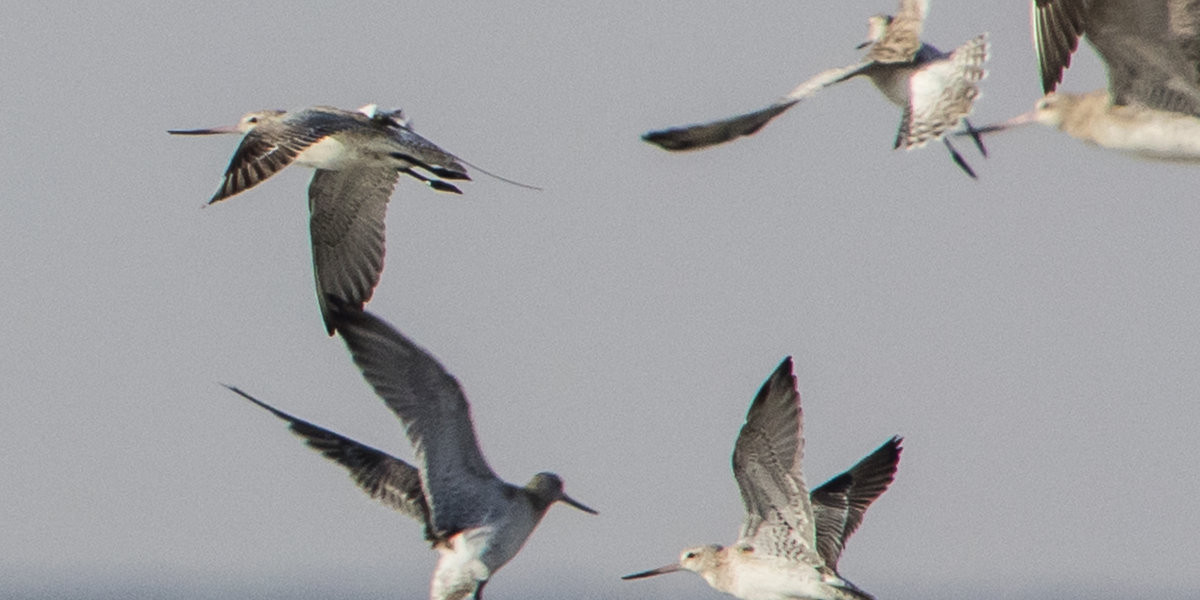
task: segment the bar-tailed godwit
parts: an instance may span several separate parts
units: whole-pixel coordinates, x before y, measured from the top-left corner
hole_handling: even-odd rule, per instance
[[[467,401],[456,379],[431,356],[382,320],[367,313],[333,304],[333,318],[355,362],[368,382],[402,422],[415,451],[416,466],[274,408],[236,388],[229,388],[288,423],[292,431],[325,456],[346,468],[354,480],[369,496],[422,522],[426,537],[441,555],[430,584],[430,600],[478,599],[489,578],[516,555],[552,504],[559,501],[594,515],[595,511],[567,496],[561,479],[553,473],[538,473],[523,487],[503,482],[489,467],[478,444]]]
[[[677,563],[623,577],[633,579],[685,570],[697,572],[711,587],[744,600],[868,600],[872,597],[839,575],[836,566],[848,537],[858,528],[869,505],[887,489],[894,477],[901,451],[901,437],[894,437],[850,469],[808,493],[801,468],[803,453],[803,417],[791,360],[788,356],[764,384],[751,405],[735,445],[732,463],[747,513],[737,541],[731,546],[708,545],[684,549]]]
[[[1192,0],[1035,0],[1031,3],[1034,38],[1045,96],[1037,101],[1033,110],[1004,122],[978,129],[984,133],[1036,122],[1058,129],[1086,142],[1149,159],[1188,162],[1200,161],[1200,4]],[[1108,67],[1108,88],[1082,94],[1056,91],[1081,36],[1086,37]]]
[[[400,111],[382,112],[370,104],[354,112],[330,107],[315,107],[293,112],[274,110],[247,113],[235,126],[190,130],[170,130],[175,135],[244,134],[210,205],[249,189],[293,163],[316,169],[309,187],[310,228],[317,298],[328,333],[335,332],[326,298],[332,297],[359,309],[370,299],[384,266],[386,206],[401,173],[409,175],[440,191],[461,193],[458,187],[444,180],[470,180],[462,161],[411,130]]]

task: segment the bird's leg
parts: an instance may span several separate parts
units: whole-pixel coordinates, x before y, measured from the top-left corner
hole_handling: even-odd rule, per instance
[[[966,162],[961,155],[952,145],[947,137],[942,137],[943,141],[946,147],[949,151],[954,162],[968,175],[973,179],[977,179],[976,174]]]
[[[982,156],[986,158],[988,156],[986,148],[983,143],[981,132],[979,129],[974,128],[972,124],[964,117],[963,122],[966,129],[966,133],[971,137]]]
[[[461,190],[455,186],[442,180],[428,177],[410,168],[402,168],[400,171],[427,184],[432,188],[439,191],[461,194]]]

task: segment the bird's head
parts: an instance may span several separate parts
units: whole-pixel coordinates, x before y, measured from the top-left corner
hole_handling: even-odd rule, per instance
[[[623,576],[623,580],[637,579],[676,572],[683,570],[691,571],[699,574],[707,579],[719,562],[723,547],[715,544],[687,548],[681,552],[678,562],[650,570]]]
[[[191,130],[169,130],[168,133],[175,135],[198,135],[231,134],[235,133],[242,134],[247,133],[265,122],[280,119],[286,112],[282,110],[264,110],[247,113],[235,125]]]
[[[526,485],[525,489],[530,495],[542,504],[544,508],[548,508],[550,504],[559,501],[563,502],[577,509],[590,514],[599,514],[594,510],[574,500],[563,491],[563,482],[556,474],[545,472],[536,474]]]

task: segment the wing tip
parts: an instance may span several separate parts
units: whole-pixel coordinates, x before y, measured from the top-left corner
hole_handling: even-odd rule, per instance
[[[751,411],[767,402],[769,398],[789,398],[794,394],[798,396],[797,381],[794,372],[794,365],[792,356],[788,355],[781,362],[764,384],[762,385],[751,406]],[[799,400],[794,400],[797,405]]]
[[[776,369],[775,375],[779,377],[794,377],[794,362],[792,354],[784,357],[784,358]]]
[[[700,147],[696,144],[690,142],[685,139],[681,139],[678,135],[681,129],[675,128],[652,131],[642,134],[641,139],[666,151],[676,152],[690,150]]]

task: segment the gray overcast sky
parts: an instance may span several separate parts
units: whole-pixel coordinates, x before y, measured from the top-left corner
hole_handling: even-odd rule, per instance
[[[9,3],[0,31],[5,177],[0,180],[0,275],[5,283],[0,352],[6,395],[0,406],[0,596],[100,598],[111,592],[150,597],[424,597],[434,561],[416,524],[373,503],[273,418],[218,386],[230,382],[295,414],[406,458],[412,456],[397,422],[363,382],[340,340],[325,337],[314,298],[306,219],[307,169],[292,168],[249,192],[202,211],[236,145],[235,137],[174,138],[164,130],[230,124],[248,110],[374,103],[405,108],[420,133],[484,168],[546,188],[538,194],[480,176],[457,198],[402,180],[389,209],[387,268],[370,308],[436,355],[467,389],[484,451],[498,474],[520,484],[540,469],[560,473],[570,494],[602,512],[599,517],[553,508],[525,549],[487,587],[491,598],[720,598],[694,575],[622,583],[617,576],[670,562],[686,544],[733,541],[743,512],[728,465],[733,441],[754,392],[785,354],[795,355],[807,422],[806,472],[815,486],[897,433],[907,438],[896,484],[871,510],[840,565],[844,575],[881,599],[1191,596],[1200,588],[1200,480],[1194,436],[1200,416],[1200,274],[1196,167],[1136,161],[1037,127],[991,138],[989,160],[959,144],[981,179],[966,179],[938,146],[910,152],[890,150],[900,113],[863,80],[834,86],[792,110],[752,138],[703,152],[672,156],[638,140],[644,130],[711,119],[762,106],[814,72],[855,61],[869,14],[894,10],[893,1],[497,2],[485,3],[124,3],[109,6]],[[1027,110],[1039,95],[1026,3],[934,2],[924,39],[946,49],[988,30],[994,49],[975,122],[997,121]],[[1103,85],[1103,68],[1085,46],[1063,87],[1081,92]]]

